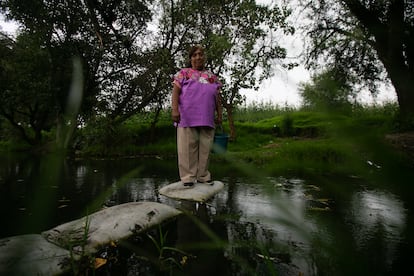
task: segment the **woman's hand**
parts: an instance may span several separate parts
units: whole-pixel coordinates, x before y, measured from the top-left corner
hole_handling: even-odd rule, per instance
[[[216,117],[215,120],[215,124],[217,125],[221,125],[222,123],[222,118],[220,117]]]
[[[172,114],[171,115],[173,122],[178,123],[180,122],[180,114],[178,110],[172,110]]]

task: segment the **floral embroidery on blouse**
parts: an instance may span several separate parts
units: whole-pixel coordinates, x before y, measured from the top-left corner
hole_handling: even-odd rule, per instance
[[[188,80],[189,79],[195,80],[203,84],[213,83],[217,83],[220,87],[222,86],[221,82],[218,79],[216,75],[215,75],[211,72],[207,70],[202,71],[198,71],[191,68],[184,68],[174,75],[173,79],[177,81],[184,79]]]

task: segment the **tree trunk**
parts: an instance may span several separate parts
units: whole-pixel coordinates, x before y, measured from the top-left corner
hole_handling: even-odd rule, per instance
[[[410,118],[414,118],[414,74],[412,77],[406,76],[408,74],[400,74],[396,73],[400,70],[394,70],[397,71],[394,75],[390,73],[390,78],[396,91],[401,117],[404,120],[410,120]],[[390,70],[387,71],[390,72]]]
[[[363,5],[363,1],[348,0],[344,2],[350,10],[375,39],[374,47],[377,52],[379,58],[383,64],[396,91],[402,120],[410,120],[414,115],[414,69],[412,56],[414,56],[414,51],[411,46],[410,38],[405,33],[410,30],[404,21],[406,9],[403,0],[398,0],[392,1],[388,8],[388,20],[384,23],[380,21],[380,14],[376,12],[372,9],[370,10]]]
[[[156,130],[156,126],[159,120],[159,116],[161,112],[162,108],[162,106],[161,104],[157,106],[153,120],[151,121],[150,130],[150,141],[153,142],[155,141]]]
[[[375,45],[379,58],[383,64],[394,87],[396,92],[401,115],[404,120],[409,118],[414,115],[414,71],[407,62],[407,61],[404,57],[403,43],[400,39],[399,43],[394,43],[397,38],[389,37],[386,44],[379,42],[375,44]]]
[[[5,112],[1,112],[3,113],[1,114],[13,127],[20,135],[20,137],[30,145],[34,145],[36,144],[33,138],[30,137],[27,132],[25,128],[16,121],[13,116]]]
[[[59,149],[63,148],[64,144],[64,139],[65,135],[64,132],[64,121],[62,116],[58,115],[57,114],[56,121],[56,145]]]

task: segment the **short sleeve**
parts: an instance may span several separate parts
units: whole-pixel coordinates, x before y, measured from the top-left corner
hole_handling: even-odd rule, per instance
[[[172,83],[177,85],[177,86],[181,88],[184,80],[186,78],[187,72],[185,69],[181,69],[181,70],[177,72],[177,73],[173,75]]]
[[[208,72],[209,74],[208,81],[211,83],[215,83],[217,85],[217,89],[221,89],[222,88],[222,84],[221,82],[216,75],[210,72]]]

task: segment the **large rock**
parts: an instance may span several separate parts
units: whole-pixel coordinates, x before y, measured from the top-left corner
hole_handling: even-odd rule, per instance
[[[28,235],[24,235],[5,238],[0,240],[0,275],[55,275],[60,274],[70,269],[70,253],[69,251],[51,243],[50,243],[39,234],[30,234]]]
[[[17,236],[6,238],[0,240],[0,275],[55,275],[70,271],[70,262],[78,258],[78,254],[83,253],[88,254],[96,252],[100,247],[111,242],[127,238],[133,234],[142,232],[153,226],[157,225],[167,219],[171,218],[180,214],[179,210],[164,204],[153,202],[134,202],[115,206],[101,210],[86,217],[63,224],[56,227],[41,234],[33,234]]]
[[[87,253],[94,253],[102,246],[109,243],[109,242],[127,238],[133,234],[137,234],[151,227],[159,224],[165,220],[171,218],[180,214],[180,211],[167,205],[155,202],[133,202],[114,206],[97,212],[83,218],[66,223],[44,232],[42,234],[48,241],[67,249],[71,249],[75,252],[79,252],[83,250]]]
[[[220,181],[214,181],[212,185],[205,183],[197,183],[190,187],[185,187],[181,181],[174,183],[170,184],[163,187],[159,190],[159,194],[163,195],[167,197],[179,200],[185,200],[199,202],[205,202],[219,192],[224,188],[224,184]]]

